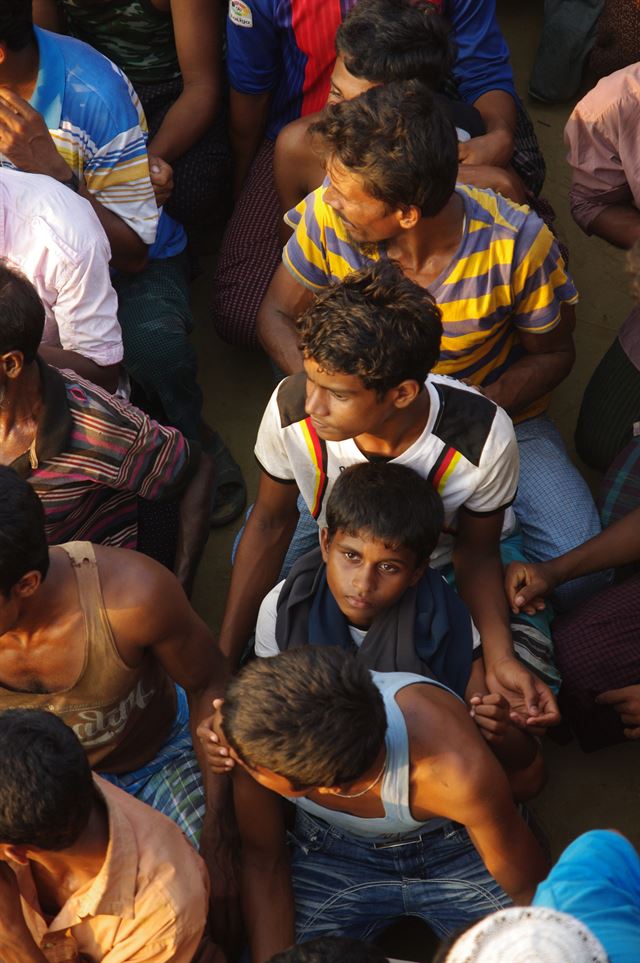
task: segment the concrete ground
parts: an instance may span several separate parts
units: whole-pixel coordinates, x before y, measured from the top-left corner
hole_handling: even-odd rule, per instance
[[[544,194],[556,208],[558,229],[570,248],[571,271],[580,293],[576,337],[577,361],[569,379],[555,391],[551,412],[573,453],[572,436],[583,391],[590,375],[632,305],[624,270],[624,254],[598,239],[584,237],[571,218],[567,199],[570,180],[562,137],[564,124],[573,104],[548,107],[529,99],[526,84],[540,34],[543,0],[519,0],[518,4],[498,0],[499,17],[511,51],[518,89],[530,112],[548,165]],[[640,800],[639,745],[626,744],[586,756],[574,742],[561,747],[547,741],[548,785],[533,807],[548,834],[554,858],[577,835],[590,828],[612,827],[622,831],[640,848],[640,828],[637,817]],[[273,387],[272,371],[262,354],[229,347],[217,339],[208,313],[213,257],[203,259],[204,270],[193,286],[194,308],[199,322],[196,336],[208,420],[220,429],[243,470],[252,496],[255,490],[258,474],[252,450],[261,413]],[[201,615],[215,628],[219,627],[230,577],[229,553],[239,524],[212,531],[197,581],[193,602]],[[410,948],[393,946],[394,955],[429,958],[417,949],[413,939]],[[599,480],[595,473],[585,472],[595,490]]]

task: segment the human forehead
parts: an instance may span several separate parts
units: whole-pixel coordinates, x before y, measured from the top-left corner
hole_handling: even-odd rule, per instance
[[[307,358],[303,361],[308,382],[315,386],[326,390],[355,396],[366,393],[370,393],[371,389],[367,389],[357,375],[353,375],[342,372],[332,372],[324,370],[313,358]]]
[[[362,178],[343,164],[335,154],[331,154],[326,158],[325,167],[332,188],[342,196],[354,202],[367,202],[382,204],[382,202],[367,191]]]
[[[414,552],[408,547],[386,543],[370,534],[365,530],[355,533],[350,533],[344,530],[338,529],[331,540],[330,548],[339,551],[343,551],[347,548],[361,555],[366,557],[367,561],[374,562],[386,561],[403,564],[413,567],[416,561]]]

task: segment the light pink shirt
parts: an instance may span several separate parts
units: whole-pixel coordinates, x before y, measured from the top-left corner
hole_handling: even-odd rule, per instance
[[[202,860],[177,827],[168,818],[94,774],[94,782],[106,805],[109,825],[109,843],[102,869],[94,879],[73,894],[53,920],[46,922],[40,908],[30,865],[12,864],[17,877],[25,919],[32,936],[49,963],[75,963],[81,953],[86,960],[107,963],[191,963],[204,931],[208,909],[208,875]]]
[[[576,105],[565,127],[565,142],[569,150],[568,161],[572,168],[572,183],[570,198],[572,214],[579,226],[588,234],[595,218],[608,206],[614,204],[633,204],[640,209],[640,139],[638,135],[638,120],[640,109],[640,63],[635,63],[604,78]]]
[[[59,182],[47,176],[20,172],[9,168],[0,168],[0,256],[9,266],[17,268],[33,283],[45,306],[46,315],[43,343],[73,351],[103,366],[119,363],[123,357],[122,334],[117,318],[117,296],[110,281],[109,264],[111,252],[107,237],[90,203]]]

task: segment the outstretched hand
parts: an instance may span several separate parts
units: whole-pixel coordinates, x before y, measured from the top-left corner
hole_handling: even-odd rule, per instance
[[[544,563],[535,564],[517,561],[509,563],[505,570],[504,577],[504,586],[510,608],[516,614],[523,612],[529,615],[534,615],[545,608],[544,596],[548,595],[555,587],[557,583],[552,577]]]
[[[549,687],[513,657],[506,657],[493,664],[486,672],[486,683],[491,692],[503,695],[509,703],[511,721],[519,727],[538,734],[560,722],[560,714],[556,700]]]

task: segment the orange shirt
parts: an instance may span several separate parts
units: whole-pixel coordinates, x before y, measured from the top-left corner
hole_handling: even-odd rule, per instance
[[[76,963],[77,959],[108,963],[190,963],[202,937],[208,910],[208,876],[203,861],[185,839],[178,827],[166,817],[123,791],[94,775],[95,784],[107,807],[110,839],[104,863],[98,875],[69,899],[52,922],[47,923],[40,908],[30,867],[12,864],[17,876],[25,919],[35,941],[50,963]]]

